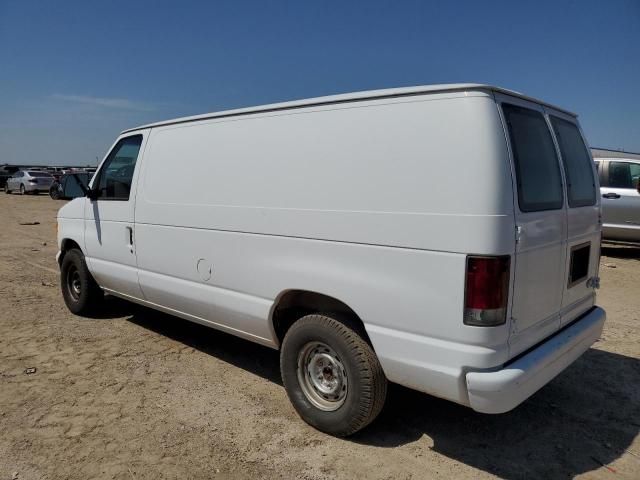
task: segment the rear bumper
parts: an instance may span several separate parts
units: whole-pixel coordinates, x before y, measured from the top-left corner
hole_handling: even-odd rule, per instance
[[[35,184],[27,184],[29,183],[23,185],[25,185],[25,191],[31,192],[35,191],[48,192],[50,187],[50,185]]]
[[[494,414],[507,412],[517,406],[550,381],[572,363],[600,337],[606,316],[605,311],[598,307],[594,307],[576,322],[520,358],[496,371],[470,372],[466,374],[466,381],[469,398],[469,404],[475,411]]]

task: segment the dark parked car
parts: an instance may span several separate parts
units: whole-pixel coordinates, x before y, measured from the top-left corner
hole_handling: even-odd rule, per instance
[[[52,199],[70,199],[84,196],[84,193],[92,177],[92,174],[85,172],[76,172],[72,173],[67,173],[61,176],[59,180],[54,182],[51,186],[49,192]]]
[[[19,170],[19,166],[3,165],[5,166],[0,166],[0,188],[4,188],[5,185],[8,178],[10,178],[13,174]]]

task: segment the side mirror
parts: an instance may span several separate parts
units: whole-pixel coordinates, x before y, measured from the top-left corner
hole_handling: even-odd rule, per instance
[[[85,184],[86,179],[75,173],[64,179],[60,186],[62,198],[71,199],[85,196],[94,199],[98,198],[98,191],[91,191]]]
[[[87,189],[85,195],[89,200],[94,201],[98,199],[99,197],[99,190],[95,189]]]

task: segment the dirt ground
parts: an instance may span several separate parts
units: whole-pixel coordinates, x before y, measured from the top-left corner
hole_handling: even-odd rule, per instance
[[[334,439],[307,426],[296,415],[280,382],[277,352],[189,322],[110,298],[99,318],[79,318],[68,312],[61,298],[55,254],[55,214],[62,204],[44,196],[0,195],[0,479],[138,479],[265,478],[341,479],[506,478],[640,478],[640,248],[612,247],[603,250],[598,303],[607,309],[608,319],[602,339],[566,371],[513,412],[493,417],[397,386],[392,386],[384,412],[374,424],[350,439]],[[19,225],[36,220],[39,225]]]

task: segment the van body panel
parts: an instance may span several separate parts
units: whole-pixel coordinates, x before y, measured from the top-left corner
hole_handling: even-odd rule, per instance
[[[467,326],[453,319],[462,318],[463,292],[459,287],[464,280],[466,255],[316,240],[198,229],[137,225],[137,241],[148,246],[138,249],[141,285],[147,300],[223,326],[237,329],[248,335],[266,338],[278,345],[268,313],[278,297],[291,288],[320,293],[337,299],[351,307],[362,320],[387,377],[397,383],[462,403],[467,403],[464,387],[464,364],[488,369],[508,360],[507,342],[509,330],[507,325],[483,329]],[[204,281],[199,275],[197,264],[204,257],[212,272],[211,279]],[[144,267],[153,265],[157,272],[146,271]],[[240,300],[230,306],[234,297]]]
[[[136,222],[191,227],[457,252],[510,253],[513,249],[512,187],[507,162],[481,161],[486,158],[505,158],[505,145],[492,96],[482,96],[426,99],[416,98],[312,110],[297,110],[293,113],[266,114],[163,127],[152,130],[148,155],[152,158],[141,185]],[[177,181],[168,172],[176,157],[176,152],[184,152],[184,159],[196,172],[212,170],[208,175],[195,175],[188,185]],[[476,192],[473,203],[443,185],[456,185],[457,191]],[[451,231],[462,227],[473,234],[450,235]],[[279,152],[265,159],[258,152]]]
[[[270,338],[264,338],[252,335],[246,332],[226,325],[218,324],[208,319],[188,314],[184,312],[170,308],[164,305],[158,304],[139,298],[130,296],[114,290],[104,288],[103,290],[109,294],[159,311],[206,326],[217,329],[236,336],[273,348],[278,348]]]
[[[85,217],[84,213],[85,203],[85,198],[78,198],[70,201],[62,208],[59,211],[57,219],[57,242],[59,246],[65,242],[70,240],[74,242],[84,251],[86,251],[84,239],[85,229]]]

